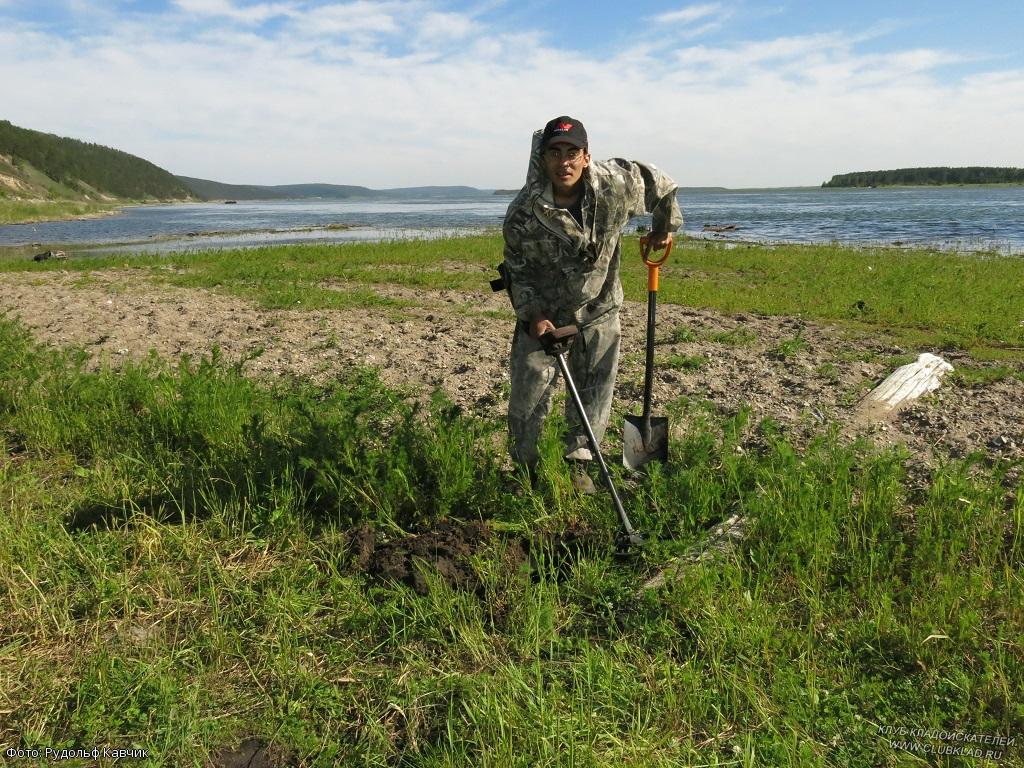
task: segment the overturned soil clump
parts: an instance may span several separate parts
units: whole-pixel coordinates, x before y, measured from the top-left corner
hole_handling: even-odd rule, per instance
[[[448,519],[406,536],[386,540],[371,526],[360,526],[350,533],[350,555],[353,568],[384,582],[405,584],[421,595],[429,594],[433,575],[451,588],[482,594],[485,585],[474,565],[474,556],[489,552],[500,553],[499,570],[505,575],[520,573],[536,577],[540,569],[552,569],[556,576],[567,576],[573,564],[581,557],[607,550],[611,546],[599,532],[573,525],[559,531],[525,536],[498,533],[488,522],[474,521],[466,522]]]
[[[237,747],[225,747],[218,750],[211,756],[212,765],[216,768],[291,768],[299,764],[286,755],[285,751],[260,739],[254,738],[247,738]]]
[[[495,533],[488,524],[481,522],[460,523],[442,520],[431,528],[410,536],[379,542],[375,531],[367,527],[359,529],[353,538],[356,565],[381,580],[406,584],[422,595],[429,592],[429,573],[433,570],[448,586],[477,592],[482,586],[470,562],[471,556],[493,540]]]

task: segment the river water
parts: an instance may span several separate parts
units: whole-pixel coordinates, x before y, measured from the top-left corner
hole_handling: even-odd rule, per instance
[[[962,251],[992,251],[1007,254],[1024,254],[1024,186],[855,189],[679,190],[679,200],[685,216],[685,232],[691,236],[742,242],[778,242],[926,246]],[[125,208],[118,215],[84,220],[0,226],[0,246],[62,246],[66,248],[156,252],[293,243],[320,243],[457,236],[498,229],[511,198],[483,192],[450,199],[379,201],[302,200],[158,205]],[[630,230],[649,221],[642,218],[630,222]]]

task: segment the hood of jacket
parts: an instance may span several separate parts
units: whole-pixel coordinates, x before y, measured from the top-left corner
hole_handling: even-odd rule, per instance
[[[553,187],[546,173],[542,148],[543,128],[533,132],[526,181],[510,208],[518,207],[531,212],[548,229],[559,237],[570,243],[573,249],[579,251],[584,250],[593,238],[593,233],[583,229],[578,225],[569,212],[555,205],[553,197]],[[586,168],[583,175],[584,191],[584,205],[593,198],[592,187],[595,181],[590,168]]]

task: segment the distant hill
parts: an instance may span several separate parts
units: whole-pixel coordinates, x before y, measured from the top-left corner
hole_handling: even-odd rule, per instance
[[[15,126],[6,120],[0,120],[0,198],[31,199],[68,199],[185,200],[193,196],[190,190],[167,171],[143,159],[113,148]]]
[[[238,200],[252,200],[318,198],[343,199],[368,195],[372,191],[365,187],[342,185],[320,184],[304,184],[271,186],[230,184],[209,180],[183,176],[175,177],[197,196],[207,200],[231,199]]]
[[[124,200],[185,200],[330,199],[334,200],[355,199],[378,200],[396,199],[443,200],[490,195],[491,191],[465,186],[426,186],[376,190],[361,186],[317,183],[281,185],[240,185],[175,175],[145,160],[116,149],[19,127],[0,119],[0,199],[33,200],[85,200],[117,202]]]
[[[281,185],[236,185],[178,175],[177,179],[199,197],[210,200],[333,199],[397,199],[414,197],[418,199],[446,199],[489,194],[489,192],[466,186],[427,186],[377,190],[361,186],[328,184],[320,183]]]
[[[439,200],[455,198],[482,196],[490,196],[492,191],[468,186],[418,186],[414,187],[407,187],[376,190],[371,190],[373,196],[378,198],[404,199],[412,197],[419,199],[435,199]]]
[[[718,192],[728,190],[724,187],[677,187],[677,193],[696,192]],[[496,189],[491,193],[496,196],[514,196],[518,194],[520,190],[518,189],[513,190],[509,189]]]
[[[869,171],[834,175],[829,181],[823,183],[821,187],[857,187],[934,185],[995,184],[1024,184],[1024,169],[1004,167],[923,167],[876,171]]]

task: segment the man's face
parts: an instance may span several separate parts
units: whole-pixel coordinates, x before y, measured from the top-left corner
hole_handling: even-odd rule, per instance
[[[561,195],[568,195],[572,194],[584,171],[590,165],[590,156],[585,149],[577,148],[566,142],[553,142],[544,151],[544,157],[545,167],[548,178],[552,183],[555,193]]]

